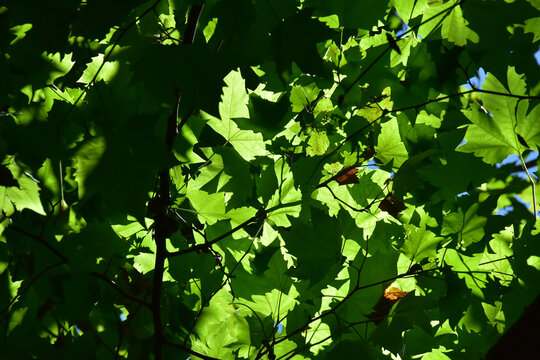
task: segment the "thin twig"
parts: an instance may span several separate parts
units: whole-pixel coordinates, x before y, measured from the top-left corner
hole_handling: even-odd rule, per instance
[[[240,224],[234,228],[219,236],[212,240],[205,243],[196,245],[188,248],[173,252],[168,253],[167,257],[172,257],[187,254],[185,253],[197,252],[202,251],[208,249],[212,245],[224,239],[243,228],[254,221],[264,216],[270,216],[272,212],[278,210],[282,208],[300,205],[303,202],[299,201],[278,205],[269,209],[261,210],[256,214],[247,220]]]
[[[133,301],[150,309],[151,308],[151,304],[139,298],[128,293],[121,288],[113,281],[106,276],[106,275],[95,272],[90,273],[95,277],[100,279],[107,283],[107,284],[113,288],[122,295],[128,299]]]
[[[6,307],[0,311],[0,315],[2,315],[9,310],[9,309],[25,292],[29,290],[32,285],[47,272],[52,269],[65,263],[64,261],[61,261],[54,264],[52,264],[46,267],[38,274],[30,280],[27,286],[23,289],[19,288],[19,290],[17,294],[10,302]]]
[[[9,229],[18,232],[26,236],[35,240],[44,246],[60,258],[64,264],[65,263],[68,262],[68,258],[55,248],[44,240],[42,237],[31,233],[25,230],[12,225],[7,229]]]

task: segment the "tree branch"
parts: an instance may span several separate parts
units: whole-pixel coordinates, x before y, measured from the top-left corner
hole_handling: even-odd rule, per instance
[[[170,235],[170,222],[168,221],[168,207],[171,203],[170,192],[170,176],[168,168],[158,172],[159,184],[158,195],[159,201],[156,203],[159,205],[155,212],[154,223],[155,227],[154,238],[156,245],[156,255],[153,275],[152,297],[151,308],[153,316],[154,332],[154,360],[162,360],[162,347],[166,342],[163,332],[163,327],[161,313],[161,298],[163,282],[164,267],[164,263],[168,255],[166,247],[166,240]],[[165,137],[165,144],[168,151],[172,151],[173,144],[178,130],[178,114],[181,97],[177,90],[176,96],[177,100],[176,107],[167,120],[167,129]],[[193,5],[190,10],[183,44],[192,44],[195,36],[198,21],[204,5]],[[185,122],[193,110],[191,110],[189,114],[184,117],[181,126],[185,125]]]
[[[259,210],[259,212],[247,220],[240,224],[234,228],[219,236],[212,240],[202,244],[195,245],[191,247],[177,251],[168,253],[167,257],[172,257],[186,254],[188,253],[202,251],[208,249],[210,246],[231,235],[257,219],[269,215],[273,211],[283,208],[287,207],[294,206],[301,204],[301,201],[291,203],[278,205],[269,209],[264,210]]]
[[[321,319],[329,315],[334,313],[339,308],[358,291],[364,289],[394,281],[398,279],[403,278],[420,275],[421,274],[441,269],[437,266],[436,268],[423,270],[414,272],[409,271],[384,280],[378,281],[377,282],[362,286],[357,286],[348,294],[337,304],[332,308],[315,317],[310,319],[302,326],[298,328],[292,332],[276,340],[275,344],[282,342],[288,339],[294,335],[302,331],[308,327],[311,323]],[[264,352],[260,355],[264,355]]]

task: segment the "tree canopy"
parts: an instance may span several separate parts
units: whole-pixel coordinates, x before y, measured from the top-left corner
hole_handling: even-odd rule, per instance
[[[540,69],[534,57],[540,38],[540,2],[536,0],[223,0],[51,1],[5,0],[0,4],[0,183],[0,348],[5,359],[350,359],[481,359],[540,292],[540,248],[537,217],[538,148],[540,144]],[[487,74],[483,83],[474,78],[481,67]]]

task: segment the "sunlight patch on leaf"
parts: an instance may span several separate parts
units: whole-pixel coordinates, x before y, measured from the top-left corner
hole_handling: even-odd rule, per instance
[[[463,16],[462,10],[460,6],[455,6],[443,22],[442,25],[441,33],[443,37],[448,39],[451,42],[459,46],[465,46],[468,40],[474,43],[478,43],[479,37],[477,33],[476,33],[468,27],[468,21],[465,20]]]
[[[240,129],[233,119],[236,118],[249,118],[249,111],[248,106],[249,98],[245,88],[245,82],[239,71],[232,71],[224,80],[227,86],[223,88],[223,93],[219,107],[220,119],[201,111],[202,116],[214,130],[225,138],[227,142],[231,144],[242,157],[248,161],[255,159],[256,156],[264,156],[267,154],[266,147],[262,134],[247,130]]]
[[[83,144],[77,153],[74,159],[74,165],[76,169],[75,178],[78,184],[78,188],[79,198],[84,198],[86,191],[86,182],[89,177],[98,166],[100,161],[106,150],[107,145],[104,137],[94,137]]]
[[[474,295],[482,299],[484,298],[483,290],[486,286],[486,280],[487,276],[479,265],[483,257],[483,254],[473,254],[473,256],[468,256],[453,249],[447,248],[444,253],[444,262],[451,267],[454,272],[456,272],[458,277],[465,280],[466,285]]]
[[[488,74],[482,89],[494,92],[490,93],[483,92],[479,94],[483,106],[489,114],[484,112],[477,103],[471,103],[471,109],[461,111],[473,123],[469,125],[464,139],[466,143],[458,148],[458,151],[473,152],[475,156],[481,157],[488,164],[500,163],[507,157],[513,154],[517,155],[522,153],[525,149],[530,148],[533,144],[538,145],[540,138],[540,123],[536,120],[540,110],[538,104],[527,116],[528,100],[519,101],[516,97],[504,96],[500,94],[525,95],[526,86],[523,76],[516,73],[514,67],[508,67],[507,78],[509,91],[497,80],[493,74]],[[521,137],[522,141],[517,137]]]
[[[484,229],[487,219],[487,218],[477,215],[478,209],[479,208],[478,204],[473,204],[463,215],[463,211],[460,208],[457,212],[453,212],[443,217],[443,223],[441,232],[442,236],[446,235],[457,234],[457,240],[459,245],[465,248],[473,243],[480,241],[484,235]]]
[[[501,334],[504,332],[505,324],[505,316],[502,307],[502,302],[496,300],[494,305],[486,303],[481,303],[484,310],[485,314],[492,326],[494,326],[499,334]]]
[[[278,186],[267,205],[266,209],[274,207],[283,204],[283,205],[298,202],[302,200],[302,194],[300,190],[295,187],[294,182],[293,174],[287,162],[281,157],[276,162],[274,168],[275,175],[278,181]],[[301,209],[301,204],[289,206],[274,210],[269,216],[268,219],[273,221],[277,226],[290,226],[290,223],[286,215],[297,217]]]
[[[533,42],[540,40],[540,17],[534,17],[536,18],[531,18],[525,21],[525,25],[524,30],[527,33],[531,33],[534,35]]]
[[[49,77],[48,82],[53,83],[58,78],[66,74],[70,71],[72,67],[75,63],[72,59],[72,53],[66,54],[55,53],[55,54],[44,55],[44,59],[54,65],[54,70],[49,72]]]
[[[201,190],[188,190],[187,196],[196,212],[199,219],[203,224],[206,223],[210,225],[216,223],[216,221],[228,218],[225,214],[225,198],[224,193],[216,193],[210,194]]]
[[[15,187],[10,187],[6,189],[6,195],[13,203],[18,211],[22,211],[24,209],[29,209],[41,215],[46,215],[40,199],[40,188],[37,182],[23,174],[17,180],[19,184],[19,188]]]
[[[110,62],[104,62],[104,54],[98,54],[97,56],[93,57],[91,62],[87,64],[87,66],[85,70],[81,76],[77,81],[85,84],[89,84],[96,75],[95,82],[102,81],[108,82],[115,76],[118,71],[120,67],[120,63],[116,61]],[[100,69],[102,65],[104,66]]]
[[[377,158],[384,162],[385,164],[393,160],[393,167],[400,167],[408,158],[408,153],[401,139],[397,119],[393,117],[388,121],[381,125],[381,132],[378,138],[377,145],[375,148]]]
[[[493,235],[493,239],[489,243],[492,253],[485,251],[481,262],[484,265],[481,265],[482,269],[491,270],[492,272],[491,276],[500,280],[501,285],[508,286],[514,278],[514,273],[508,258],[513,255],[512,245],[514,237],[514,233],[512,227],[507,227],[498,233]]]
[[[540,270],[540,257],[538,256],[532,255],[527,258],[527,265],[531,266],[538,270]]]
[[[438,237],[432,232],[424,228],[418,228],[409,224],[407,227],[407,237],[401,249],[402,252],[412,261],[418,263],[426,257],[435,257],[437,250],[437,246],[443,239],[442,237]]]

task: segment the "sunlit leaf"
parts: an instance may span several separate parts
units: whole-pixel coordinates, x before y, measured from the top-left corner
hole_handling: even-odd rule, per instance
[[[2,359],[82,358],[252,360],[261,359],[482,359],[490,356],[489,351],[540,292],[540,257],[537,173],[540,138],[540,75],[537,62],[539,1],[388,0],[218,1],[37,1],[5,0],[0,7],[0,74],[0,306]],[[535,348],[518,342],[509,351],[534,360]],[[526,327],[513,327],[517,340],[526,338]]]

